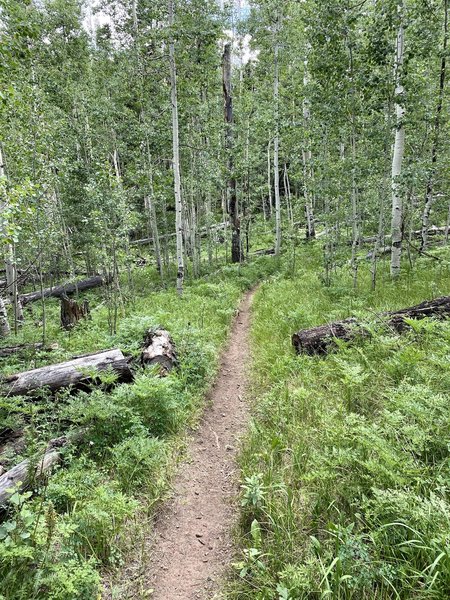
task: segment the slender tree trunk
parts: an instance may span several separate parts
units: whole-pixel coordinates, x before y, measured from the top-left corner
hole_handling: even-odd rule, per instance
[[[234,167],[233,153],[234,149],[233,136],[233,123],[234,123],[233,110],[231,72],[231,44],[227,43],[224,48],[223,59],[223,86],[225,113],[226,132],[225,137],[226,148],[228,156],[227,165],[228,172],[227,195],[227,202],[231,225],[232,235],[232,243],[231,247],[232,261],[234,263],[240,262],[242,258],[242,254],[240,234],[240,225],[239,208],[237,196],[236,181],[233,171]]]
[[[279,22],[280,18],[277,14],[276,36],[274,52],[274,97],[275,119],[274,155],[274,181],[275,203],[276,234],[275,247],[275,254],[278,255],[281,249],[281,207],[280,196],[279,173],[279,38]]]
[[[438,152],[440,133],[440,128],[445,86],[446,68],[446,59],[448,40],[448,0],[444,0],[444,36],[441,62],[438,99],[434,123],[434,131],[431,154],[431,168],[427,183],[424,209],[422,215],[422,230],[420,251],[426,251],[428,239],[429,219],[434,200],[433,194],[435,181]]]
[[[404,99],[404,88],[402,82],[404,55],[404,35],[403,12],[403,2],[398,3],[398,10],[400,21],[397,36],[397,43],[395,73],[395,79],[396,83],[395,96],[396,125],[394,149],[393,153],[391,187],[392,185],[392,213],[391,232],[392,236],[391,255],[391,264],[390,269],[392,278],[398,277],[400,273],[403,234],[402,229],[403,214],[402,185],[400,178],[401,177],[405,143],[405,135],[404,120],[405,116]]]
[[[184,271],[183,224],[183,207],[181,187],[181,178],[179,148],[178,98],[177,97],[177,79],[175,53],[175,49],[173,37],[173,33],[171,33],[169,45],[170,78],[171,88],[172,118],[173,154],[174,189],[176,217],[176,241],[177,263],[177,290],[180,297],[183,293]],[[171,29],[174,24],[174,0],[168,0],[169,20],[169,25]]]
[[[269,211],[270,217],[272,217],[273,211],[272,187],[271,170],[271,140],[269,140],[267,148],[267,164],[268,186],[268,193],[269,207]]]
[[[303,104],[303,116],[305,135],[307,139],[306,144],[302,151],[304,183],[305,216],[306,218],[306,240],[315,239],[315,228],[312,189],[312,155],[310,135],[310,123],[311,119],[309,98],[305,97]],[[304,62],[304,69],[303,84],[305,92],[307,92],[310,80],[308,66],[308,59],[306,55]]]
[[[18,276],[16,263],[14,246],[10,241],[0,240],[5,243],[4,250],[4,257],[6,272],[6,276],[7,296],[13,308],[13,320],[14,330],[16,334],[18,329],[24,319],[22,307],[18,293]],[[0,147],[0,177],[5,177],[4,159],[1,146]],[[0,205],[0,218],[4,214],[7,208],[7,201]],[[7,222],[0,222],[0,232],[7,237],[3,230]]]
[[[10,335],[10,330],[5,303],[2,297],[0,295],[0,338],[6,337]]]

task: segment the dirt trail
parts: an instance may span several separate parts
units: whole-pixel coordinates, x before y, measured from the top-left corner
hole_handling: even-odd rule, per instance
[[[249,340],[250,308],[253,296],[251,291],[243,300],[233,326],[227,348],[222,356],[219,374],[210,396],[211,406],[206,409],[199,427],[189,445],[189,462],[181,467],[175,483],[174,496],[160,515],[156,524],[156,539],[152,557],[149,585],[154,590],[150,597],[154,600],[202,600],[216,597],[220,581],[232,558],[231,530],[236,517],[236,511],[233,502],[237,489],[236,455],[240,436],[245,429],[248,416],[248,410],[244,399],[247,383],[247,368],[250,357]]]

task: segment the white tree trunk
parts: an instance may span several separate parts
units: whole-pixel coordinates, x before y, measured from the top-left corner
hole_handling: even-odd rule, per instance
[[[279,173],[279,42],[278,38],[279,34],[279,15],[277,19],[274,62],[274,94],[275,116],[274,158],[274,181],[275,203],[276,233],[275,250],[275,254],[278,255],[281,249],[281,207],[280,196]]]
[[[403,13],[403,4],[401,1],[398,6],[398,11],[400,15],[400,23],[397,35],[397,43],[395,73],[395,79],[396,83],[395,96],[396,125],[394,149],[393,153],[391,185],[392,189],[392,214],[391,231],[392,235],[391,256],[391,262],[390,269],[392,277],[397,277],[400,273],[402,246],[402,236],[403,206],[401,177],[405,143],[405,135],[404,120],[405,116],[404,99],[404,88],[402,84],[402,76],[404,57],[404,36]]]
[[[14,329],[17,333],[17,328],[24,320],[22,307],[18,293],[18,276],[16,264],[14,247],[11,242],[5,239],[0,241],[2,243],[4,243],[4,257],[6,272],[6,276],[7,296],[13,308],[13,317]],[[0,177],[5,177],[4,161],[1,146],[0,147]],[[0,217],[5,214],[7,207],[7,200],[0,204]],[[6,238],[4,231],[6,223],[3,219],[0,223],[0,234]]]
[[[303,102],[303,113],[304,129],[308,139],[302,151],[304,182],[305,215],[307,228],[306,235],[307,239],[313,239],[315,236],[315,231],[313,201],[311,186],[312,182],[312,167],[311,163],[312,159],[311,143],[309,139],[310,119],[310,107],[309,100],[306,96]],[[305,56],[304,65],[303,87],[306,92],[310,81],[308,67],[308,58]]]
[[[177,97],[177,79],[175,53],[175,48],[172,35],[169,44],[170,81],[171,87],[172,121],[173,155],[174,189],[176,217],[176,242],[177,264],[177,290],[180,297],[183,293],[184,271],[183,227],[183,205],[182,201],[179,144],[178,102]],[[174,22],[174,4],[173,0],[168,0],[169,21],[169,25],[172,29]]]
[[[271,166],[271,140],[269,140],[267,148],[267,165],[268,187],[268,191],[269,209],[269,213],[271,217],[272,215],[273,210],[272,189]]]
[[[2,297],[0,297],[0,338],[2,338],[6,337],[10,335],[10,329],[7,316],[7,312],[6,308],[5,303]]]

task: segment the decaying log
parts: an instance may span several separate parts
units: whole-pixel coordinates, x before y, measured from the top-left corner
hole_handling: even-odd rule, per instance
[[[81,302],[71,299],[64,293],[61,297],[61,308],[60,312],[61,320],[61,327],[66,330],[72,330],[81,319],[85,319],[89,316],[90,312],[89,304],[87,300]]]
[[[28,458],[0,476],[0,506],[5,504],[16,490],[21,492],[25,490],[44,474],[60,461],[60,454],[58,449],[68,444],[68,438],[64,436],[50,441],[45,452],[35,465]]]
[[[304,353],[309,355],[320,354],[326,354],[330,346],[334,344],[334,339],[339,339],[345,341],[349,341],[357,335],[364,335],[364,331],[355,318],[349,318],[344,320],[333,322],[317,327],[302,330],[292,335],[292,343],[298,354]]]
[[[87,356],[79,357],[66,362],[47,366],[20,373],[4,378],[0,383],[0,393],[4,395],[28,395],[44,387],[53,392],[64,387],[85,385],[91,383],[95,379],[92,372],[110,370],[116,373],[120,382],[132,382],[133,376],[128,361],[119,349],[112,349]]]
[[[163,377],[178,365],[177,355],[174,344],[168,331],[161,329],[150,329],[145,336],[141,356],[141,365],[160,365],[160,373]]]
[[[268,249],[261,249],[257,250],[252,253],[255,256],[268,256],[275,255],[275,250],[274,248],[270,248]]]
[[[335,343],[336,338],[347,342],[358,336],[365,336],[369,334],[363,324],[352,318],[316,327],[302,330],[292,335],[292,343],[298,354],[302,353],[311,355],[318,354],[326,354]],[[445,296],[430,301],[426,301],[418,305],[400,310],[381,313],[378,317],[385,322],[387,326],[399,333],[401,333],[409,328],[404,319],[421,319],[427,317],[432,317],[440,319],[450,317],[450,296]]]
[[[50,352],[58,349],[58,344],[54,343],[50,345],[46,345],[41,342],[36,343],[22,344],[16,346],[6,347],[0,348],[0,358],[8,357],[14,354],[24,353],[29,352]]]
[[[95,276],[73,283],[69,283],[48,288],[21,295],[20,298],[23,305],[40,300],[40,299],[50,297],[55,297],[59,298],[64,295],[69,295],[78,292],[80,292],[102,286],[108,282],[101,276]]]

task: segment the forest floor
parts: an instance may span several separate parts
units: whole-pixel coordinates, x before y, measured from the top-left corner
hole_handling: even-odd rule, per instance
[[[238,491],[239,474],[236,462],[240,438],[246,428],[249,413],[245,398],[247,389],[250,352],[249,334],[252,302],[254,291],[249,291],[243,299],[233,324],[227,346],[221,357],[219,373],[207,400],[207,406],[199,425],[188,445],[187,460],[181,467],[175,480],[172,497],[158,513],[153,531],[146,543],[147,547],[141,554],[142,560],[148,565],[129,565],[127,578],[134,579],[140,591],[156,600],[178,599],[193,600],[216,597],[233,555],[232,531],[238,512],[235,502]],[[132,573],[138,567],[138,577],[133,577]]]

